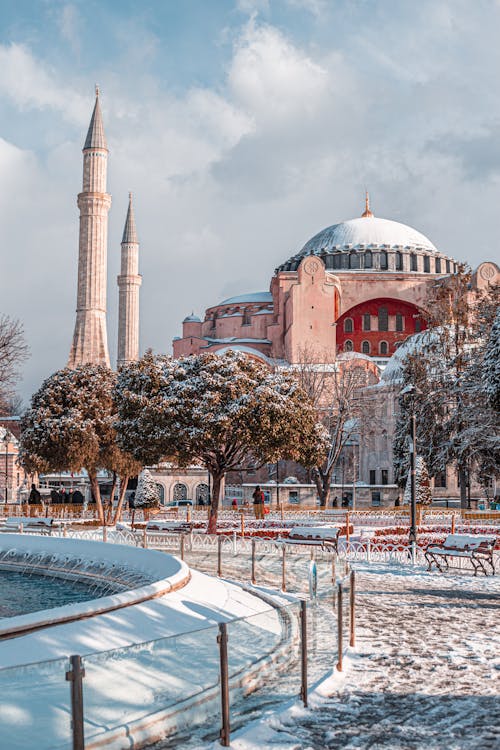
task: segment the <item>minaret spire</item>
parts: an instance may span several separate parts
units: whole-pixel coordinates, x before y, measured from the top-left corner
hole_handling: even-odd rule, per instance
[[[365,198],[365,210],[362,215],[362,217],[367,218],[373,217],[374,215],[370,209],[370,204],[369,195],[368,191],[366,191]]]
[[[96,86],[96,100],[83,150],[83,185],[77,201],[80,213],[79,252],[76,320],[72,345],[68,362],[70,368],[86,363],[101,364],[110,367],[107,338],[106,315],[107,245],[107,235],[108,213],[111,203],[111,197],[106,191],[108,149],[105,137],[99,98],[99,91]]]
[[[117,366],[120,367],[128,362],[137,360],[139,356],[139,291],[142,281],[138,271],[138,261],[139,245],[136,228],[132,197],[130,192],[128,207],[121,244],[121,272],[117,279],[119,290],[119,310]]]

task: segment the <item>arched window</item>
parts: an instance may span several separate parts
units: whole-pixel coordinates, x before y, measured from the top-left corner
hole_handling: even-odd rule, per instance
[[[383,270],[387,270],[388,266],[388,256],[386,251],[381,251],[380,256],[380,269]]]
[[[187,486],[183,483],[175,483],[173,490],[173,500],[176,501],[187,500]]]
[[[363,330],[366,331],[370,331],[371,329],[371,316],[369,313],[365,313],[364,315],[363,313]]]
[[[164,505],[165,501],[165,490],[164,486],[160,483],[155,483],[157,494],[160,504]]]
[[[421,332],[422,329],[421,322],[420,318],[417,317],[415,320],[415,332]]]
[[[206,505],[208,498],[208,485],[205,483],[201,483],[196,486],[195,494],[196,504],[201,505]]]
[[[446,273],[450,273],[450,261],[447,259],[445,262],[446,269]]]
[[[352,352],[353,350],[353,342],[350,340],[346,340],[344,344],[344,351],[347,352]]]
[[[373,260],[372,253],[369,249],[365,252],[364,261],[364,265],[366,269],[371,269],[373,265]]]
[[[251,321],[250,309],[246,308],[245,307],[243,314],[242,325],[250,325]]]
[[[424,272],[426,273],[430,273],[430,257],[427,255],[425,255],[423,261],[424,259]]]
[[[340,269],[341,267],[341,255],[340,253],[336,253],[333,257],[333,268],[336,269]]]
[[[379,351],[381,356],[387,356],[388,354],[388,343],[385,341],[381,341],[379,345]]]
[[[351,252],[349,256],[349,265],[350,269],[359,269],[360,267],[360,258],[359,254],[355,252]]]
[[[369,341],[366,341],[366,340],[362,342],[362,353],[368,355],[370,354],[370,345]]]
[[[387,307],[380,307],[378,311],[378,331],[388,331],[388,311]]]
[[[417,271],[418,269],[417,259],[417,255],[414,253],[412,253],[410,257],[411,257],[411,271]]]
[[[396,331],[401,333],[404,329],[404,319],[402,314],[400,313],[396,313]]]
[[[437,273],[441,273],[441,259],[437,257],[435,259],[435,272]]]
[[[347,333],[352,333],[354,329],[353,323],[353,319],[351,318],[346,318],[344,321],[344,332]]]
[[[396,271],[402,271],[403,269],[403,254],[399,251],[397,251],[395,257],[395,265]]]

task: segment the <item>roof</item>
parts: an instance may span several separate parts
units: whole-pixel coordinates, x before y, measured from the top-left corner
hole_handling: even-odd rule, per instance
[[[298,255],[318,254],[322,252],[330,252],[335,249],[340,250],[344,249],[348,246],[354,248],[362,245],[367,248],[374,246],[421,248],[428,251],[436,252],[436,247],[426,236],[411,227],[401,223],[386,219],[369,216],[365,216],[335,224],[324,229],[310,239],[303,247]]]
[[[227,299],[218,304],[220,305],[231,304],[269,302],[273,301],[272,293],[263,291],[265,292],[256,292],[233,297]]]
[[[122,244],[138,244],[138,240],[136,228],[134,212],[132,202],[132,193],[129,193],[129,201],[126,219],[122,239]]]
[[[193,314],[191,314],[184,318],[183,323],[192,322],[202,323],[199,317]]]
[[[83,149],[88,149],[95,148],[107,150],[107,144],[105,136],[99,99],[99,92],[97,88],[96,93],[96,99],[88,131]]]

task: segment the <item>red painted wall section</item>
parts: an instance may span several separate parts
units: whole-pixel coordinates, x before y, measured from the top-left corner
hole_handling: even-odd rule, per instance
[[[370,343],[370,355],[375,356],[389,356],[393,354],[398,344],[419,330],[418,324],[423,331],[426,327],[424,319],[415,305],[390,298],[379,298],[365,302],[353,307],[342,315],[337,322],[337,346],[339,352],[345,351],[345,341],[350,340],[353,344],[353,351],[362,352],[362,344],[365,340]],[[380,308],[386,308],[388,316],[388,331],[379,331],[378,318]],[[400,313],[403,317],[403,331],[396,331],[396,315]],[[364,315],[370,315],[371,331],[363,330]],[[345,331],[345,319],[353,319],[353,333]],[[388,343],[388,355],[381,354],[379,344],[384,341]]]

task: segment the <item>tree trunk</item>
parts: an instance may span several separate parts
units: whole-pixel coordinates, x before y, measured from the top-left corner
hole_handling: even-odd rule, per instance
[[[122,509],[128,483],[129,476],[121,476],[120,479],[120,491],[117,506],[114,514],[113,521],[114,526],[121,518]]]
[[[92,492],[96,501],[96,505],[98,513],[98,519],[101,525],[104,525],[104,516],[102,502],[101,498],[99,485],[97,479],[97,474],[89,471],[88,473]]]
[[[331,471],[324,472],[318,467],[314,473],[314,479],[320,500],[320,507],[324,508],[327,507],[330,499],[331,489],[330,485],[331,483],[331,478],[333,467]]]
[[[220,489],[224,473],[217,474],[211,473],[212,479],[212,494],[209,518],[208,527],[208,534],[215,534],[217,530],[217,523],[220,495]]]

